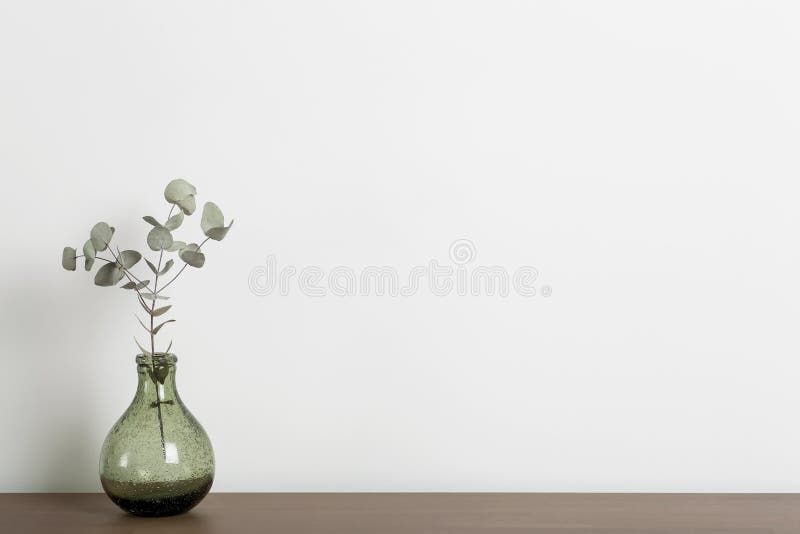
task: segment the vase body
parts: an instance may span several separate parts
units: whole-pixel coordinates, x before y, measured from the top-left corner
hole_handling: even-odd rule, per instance
[[[175,387],[175,368],[177,359],[173,354],[157,354],[153,357],[140,355],[136,358],[138,375],[138,387],[132,403],[110,430],[102,447],[100,463],[100,478],[104,491],[120,508],[134,515],[151,516],[175,515],[188,511],[203,499],[212,485],[214,474],[214,458],[212,446],[204,429],[182,402]]]

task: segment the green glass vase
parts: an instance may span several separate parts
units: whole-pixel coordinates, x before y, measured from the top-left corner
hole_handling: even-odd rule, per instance
[[[157,353],[154,357],[137,355],[138,387],[132,403],[110,430],[103,444],[100,461],[100,477],[103,489],[113,502],[131,514],[145,516],[162,516],[179,514],[187,511],[199,503],[208,492],[213,482],[215,468],[213,450],[206,432],[182,402],[175,387],[175,365],[178,359],[172,354]]]

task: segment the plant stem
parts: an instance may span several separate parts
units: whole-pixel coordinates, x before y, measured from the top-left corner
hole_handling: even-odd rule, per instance
[[[114,261],[104,258],[97,256],[95,256],[95,259],[97,259],[108,262],[109,263],[114,263]],[[75,257],[76,259],[84,257],[84,255],[78,255]]]
[[[116,260],[113,262],[104,258],[97,258],[110,263],[117,263],[123,271],[123,274],[127,277],[130,282],[135,283],[134,280],[139,283],[142,282],[137,278],[127,269],[121,266],[121,264],[116,256],[110,246],[107,248],[114,258]],[[135,289],[140,298],[142,298],[139,289]],[[151,291],[148,285],[143,286]]]
[[[162,291],[176,280],[185,269],[188,265],[188,263],[185,263],[175,276],[158,291],[154,292],[154,296],[158,294],[158,292]],[[206,239],[202,241],[198,247],[198,251],[200,251],[202,247],[210,238],[207,237]]]
[[[151,350],[152,354],[155,354],[155,334],[153,333],[154,325],[154,317],[152,312],[154,312],[157,299],[153,298],[151,305],[150,312],[150,328],[151,346]],[[157,293],[159,273],[157,272],[155,274],[154,287],[154,297]],[[163,258],[163,249],[159,255],[159,259],[157,269],[157,271],[161,271],[161,266]]]
[[[128,271],[128,269],[123,267],[123,271],[124,271],[129,274],[129,276],[133,278],[137,283],[141,284],[142,282],[141,280],[134,275]],[[147,290],[152,292],[152,291],[149,286],[150,285],[144,285],[144,286]]]
[[[113,262],[104,258],[97,258],[110,263],[117,263],[122,270],[124,275],[128,278],[129,281],[138,283],[142,285],[142,281],[134,275],[126,268],[122,264],[117,256],[113,251],[109,243],[107,243],[107,249],[111,254],[115,261]],[[142,286],[148,290],[148,291],[153,292],[153,290],[146,284]]]
[[[156,271],[154,282],[153,298],[150,311],[150,329],[151,345],[152,363],[153,377],[156,378],[155,369],[155,334],[153,333],[154,325],[154,312],[157,299],[155,297],[158,287],[158,279],[159,275]],[[162,450],[166,461],[166,455],[162,413],[161,408],[161,401],[159,385],[157,379],[154,382],[157,397],[156,404],[158,413]],[[163,250],[161,250],[159,256],[157,271],[160,271],[163,258]]]
[[[156,404],[159,424],[162,453],[166,461],[166,453],[164,432],[160,393],[156,377],[155,366],[155,343],[153,331],[153,323],[154,319],[152,313],[155,307],[156,300],[155,297],[158,281],[158,273],[155,274],[154,289],[150,290],[149,286],[144,286],[153,293],[153,299],[149,314],[150,318],[151,356],[151,370],[156,396]],[[138,279],[129,272],[121,263],[118,258],[114,253],[109,243],[107,243],[107,248],[114,258],[117,264],[121,266],[124,275],[133,283],[132,276],[137,282],[142,283]],[[141,304],[144,300],[139,290],[135,289]],[[163,249],[159,258],[158,272],[161,268],[161,263],[163,256]]]
[[[159,254],[159,259],[152,292],[153,294],[150,311],[150,327],[152,366],[153,377],[156,378],[155,369],[155,334],[153,333],[154,325],[154,316],[153,314],[157,300],[156,298],[158,286],[158,280],[163,258],[163,248]],[[156,402],[159,424],[162,452],[166,461],[166,453],[163,420],[161,406],[161,400],[158,380],[154,379],[154,384],[156,392]],[[171,207],[166,220],[170,218],[175,207],[174,203]]]

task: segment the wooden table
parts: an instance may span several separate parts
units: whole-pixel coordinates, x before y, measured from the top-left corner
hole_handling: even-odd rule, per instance
[[[267,533],[284,534],[315,533],[352,534],[411,533],[415,534],[448,533],[485,534],[491,533],[538,534],[779,534],[800,533],[800,494],[345,494],[294,494],[212,493],[196,508],[186,515],[164,518],[136,518],[122,513],[103,494],[0,494],[0,533],[156,534],[160,533],[227,534]]]

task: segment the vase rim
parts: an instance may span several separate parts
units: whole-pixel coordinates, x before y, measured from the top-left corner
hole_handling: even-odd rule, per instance
[[[164,363],[171,364],[175,364],[178,360],[177,356],[173,353],[157,352],[154,354],[156,361],[160,361]],[[136,360],[137,364],[142,365],[148,365],[152,362],[152,358],[148,355],[147,355],[141,353],[136,356]]]

